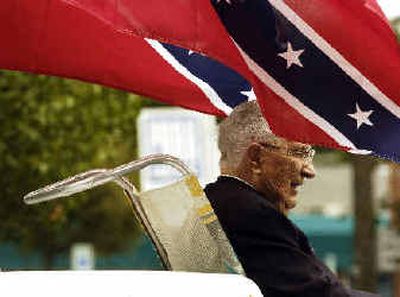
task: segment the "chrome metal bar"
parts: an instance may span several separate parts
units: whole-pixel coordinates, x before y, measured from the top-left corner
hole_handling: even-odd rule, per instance
[[[150,165],[155,164],[162,164],[169,165],[173,167],[177,170],[183,175],[193,174],[193,172],[179,159],[170,155],[164,154],[153,154],[155,155],[150,155],[141,159],[133,161],[129,163],[119,166],[112,170],[112,174],[117,175],[124,175],[133,171],[140,170]]]
[[[50,185],[44,187],[29,193],[23,197],[26,204],[34,204],[55,199],[70,196],[77,193],[88,190],[97,186],[105,183],[111,180],[108,170],[104,169],[94,169],[68,178]]]
[[[166,269],[171,270],[172,268],[168,258],[167,253],[156,235],[138,198],[137,191],[135,187],[124,175],[144,168],[150,165],[157,164],[163,164],[172,166],[183,175],[193,174],[189,168],[179,159],[169,155],[161,154],[156,154],[145,157],[117,167],[113,169],[96,169],[85,172],[55,183],[27,194],[24,198],[24,202],[28,204],[33,204],[69,196],[110,182],[115,182],[122,188],[132,204],[135,216],[147,233],[157,249],[158,253],[163,264]]]
[[[182,174],[182,175],[193,174],[191,170],[179,159],[170,155],[162,154],[154,154],[117,167],[113,169],[96,169],[88,171],[55,183],[29,193],[23,197],[26,204],[33,204],[69,196],[110,182],[115,180],[118,178],[131,172],[139,170],[153,164],[163,164],[172,166]]]

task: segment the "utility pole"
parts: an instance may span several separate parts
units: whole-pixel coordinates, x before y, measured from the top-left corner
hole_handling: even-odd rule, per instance
[[[377,279],[378,275],[377,266],[377,248],[374,203],[372,187],[372,175],[376,162],[373,158],[366,156],[352,155],[353,165],[354,203],[355,235],[354,238],[355,262],[355,269],[354,282],[353,286],[361,290],[372,292],[376,292],[377,288]]]

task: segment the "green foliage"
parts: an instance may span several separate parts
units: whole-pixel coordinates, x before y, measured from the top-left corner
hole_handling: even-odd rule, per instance
[[[68,249],[74,241],[88,241],[94,243],[97,250],[101,252],[109,252],[122,249],[134,238],[137,229],[129,209],[123,199],[120,191],[110,186],[80,194],[75,197],[27,207],[22,201],[23,195],[37,188],[80,172],[94,168],[115,166],[136,158],[136,118],[141,107],[147,103],[137,96],[91,84],[57,78],[2,71],[0,75],[0,197],[1,201],[0,214],[0,239],[19,243],[21,247],[28,249],[33,248],[42,250],[47,256]]]
[[[391,22],[393,28],[396,34],[399,41],[400,41],[400,17],[397,18]]]

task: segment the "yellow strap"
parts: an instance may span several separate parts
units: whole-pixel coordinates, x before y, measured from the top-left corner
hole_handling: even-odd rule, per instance
[[[185,182],[189,189],[192,196],[195,197],[201,197],[203,194],[203,190],[200,185],[196,176],[190,175],[185,178]]]

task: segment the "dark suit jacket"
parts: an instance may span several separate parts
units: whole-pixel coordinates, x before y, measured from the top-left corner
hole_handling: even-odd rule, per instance
[[[336,297],[343,296],[375,296],[372,294],[350,290],[343,286],[336,277],[315,255],[304,233],[285,216],[274,209],[270,203],[259,193],[245,183],[232,177],[220,176],[215,183],[207,185],[205,192],[211,203],[248,277],[257,283],[264,295],[272,297],[277,296],[319,297],[328,296]]]

